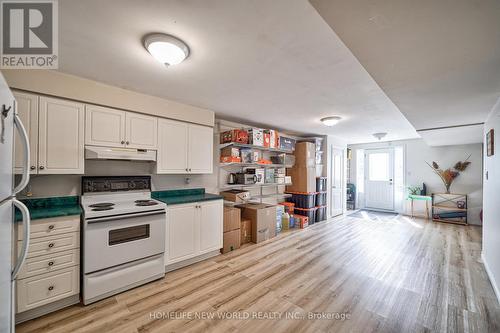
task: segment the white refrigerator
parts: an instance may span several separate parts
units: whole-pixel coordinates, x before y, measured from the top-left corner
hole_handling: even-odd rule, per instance
[[[26,257],[29,241],[29,227],[30,221],[28,209],[21,202],[16,199],[16,195],[26,186],[29,180],[29,144],[26,132],[16,112],[16,105],[14,97],[1,73],[0,76],[0,332],[14,332],[15,328],[14,319],[15,310],[14,306],[15,298],[15,278]],[[13,161],[14,151],[14,137],[18,131],[16,138],[20,140],[24,150],[23,173],[18,185],[14,185]],[[25,240],[18,249],[14,235],[14,206],[22,212],[24,226],[23,231]]]

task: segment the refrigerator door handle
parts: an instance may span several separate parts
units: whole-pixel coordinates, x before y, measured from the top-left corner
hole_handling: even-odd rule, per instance
[[[14,112],[14,123],[20,135],[22,144],[24,149],[23,154],[23,171],[22,178],[20,182],[13,191],[13,195],[15,195],[24,189],[28,185],[30,176],[30,152],[29,139],[27,135],[26,131],[19,116],[17,112]]]
[[[14,267],[11,277],[12,281],[15,279],[20,269],[24,263],[26,259],[28,251],[29,246],[30,226],[30,216],[28,208],[21,202],[16,199],[12,199],[14,206],[18,208],[22,212],[23,230],[23,243],[21,249],[20,254]]]

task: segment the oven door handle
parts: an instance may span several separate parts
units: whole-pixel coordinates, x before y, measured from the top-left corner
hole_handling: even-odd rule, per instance
[[[119,215],[117,216],[113,216],[98,218],[87,219],[84,221],[88,224],[89,224],[112,221],[116,220],[120,220],[128,218],[139,217],[158,215],[165,215],[166,211],[165,210],[161,210],[161,211],[148,212]]]

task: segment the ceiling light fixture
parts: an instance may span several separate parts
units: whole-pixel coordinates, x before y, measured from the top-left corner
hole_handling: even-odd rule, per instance
[[[333,126],[337,124],[342,118],[338,116],[329,116],[331,117],[326,117],[319,120],[325,125],[328,126]]]
[[[378,133],[371,134],[380,141],[382,139],[388,134],[384,132],[380,132]]]
[[[176,65],[180,63],[189,56],[189,47],[181,40],[177,38],[170,35],[157,33],[148,35],[144,38],[144,46],[153,57],[160,62],[167,66],[171,66]]]

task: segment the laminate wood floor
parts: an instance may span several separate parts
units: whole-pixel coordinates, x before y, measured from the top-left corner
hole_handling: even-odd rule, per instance
[[[481,227],[441,224],[403,217],[374,221],[346,217],[342,219],[316,224],[307,229],[283,234],[268,242],[243,248],[167,274],[163,279],[85,307],[74,306],[17,326],[18,332],[216,332],[475,332],[500,332],[500,309],[480,258],[481,246]]]

